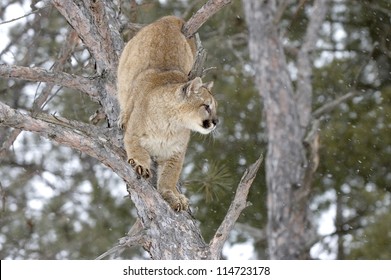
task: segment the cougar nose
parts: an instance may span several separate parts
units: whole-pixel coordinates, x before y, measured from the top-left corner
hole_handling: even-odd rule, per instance
[[[212,122],[215,126],[219,123],[219,119],[218,118],[214,118],[213,120],[212,118]]]

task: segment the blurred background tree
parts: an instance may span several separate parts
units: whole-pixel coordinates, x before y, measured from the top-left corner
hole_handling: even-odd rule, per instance
[[[311,257],[316,258],[349,259],[391,259],[391,251],[391,110],[391,3],[386,0],[375,1],[340,0],[329,2],[329,12],[322,26],[313,69],[314,110],[351,92],[353,96],[338,104],[335,109],[322,115],[320,134],[320,163],[313,187],[311,205],[312,221],[317,225],[319,240],[311,249]],[[124,182],[93,158],[25,132],[20,133],[14,142],[10,140],[16,131],[0,127],[0,191],[2,204],[0,218],[0,259],[92,259],[108,249],[129,230],[137,215],[128,199]],[[253,83],[254,72],[249,62],[247,29],[240,1],[235,1],[208,20],[199,31],[204,46],[208,53],[207,67],[217,67],[210,71],[205,79],[215,81],[214,93],[219,103],[219,114],[221,122],[215,135],[206,137],[194,134],[187,153],[183,176],[196,218],[200,221],[205,240],[210,239],[226,213],[243,170],[265,150],[266,141],[261,102]],[[0,63],[49,68],[60,67],[64,71],[90,77],[95,73],[95,65],[87,51],[73,34],[65,19],[46,1],[5,0],[0,3],[1,36]],[[31,110],[36,96],[46,92],[47,97],[43,105],[44,111],[86,122],[99,106],[82,93],[53,85],[0,78],[0,101],[20,110]],[[224,251],[224,258],[267,258],[265,232],[267,219],[265,174],[262,169],[250,191],[249,200],[252,204],[243,213]],[[112,2],[121,7],[123,22],[148,23],[164,15],[173,14],[189,18],[205,1],[118,1]],[[302,41],[312,1],[287,1],[288,5],[281,20],[281,28],[285,30],[284,45],[289,62]],[[140,248],[124,251],[118,258],[143,258],[148,257]],[[298,74],[293,64],[288,65],[293,82]],[[10,22],[5,22],[31,12],[29,16]],[[130,35],[125,28],[123,35],[127,40]]]

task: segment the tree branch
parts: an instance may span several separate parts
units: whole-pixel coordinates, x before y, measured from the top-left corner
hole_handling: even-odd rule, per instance
[[[156,197],[148,192],[148,188],[153,188],[144,180],[139,180],[130,165],[126,164],[126,156],[124,150],[112,144],[112,139],[105,136],[105,130],[99,128],[94,126],[75,121],[70,121],[63,118],[41,113],[37,114],[35,117],[20,112],[1,102],[0,103],[0,126],[12,127],[18,129],[33,132],[43,137],[85,153],[98,160],[111,169],[133,187],[130,188],[139,194],[135,195],[132,190],[131,195],[135,198],[140,197],[153,204]],[[140,203],[135,206],[142,207],[152,208],[157,205],[140,205]]]
[[[231,0],[210,0],[205,4],[187,21],[183,27],[182,31],[184,35],[188,38],[192,37],[197,31],[208,19],[225,6],[231,3]]]
[[[75,31],[69,27],[67,36],[65,40],[65,44],[63,44],[59,53],[58,57],[55,62],[50,69],[54,72],[58,72],[63,71],[65,65],[67,61],[72,55],[77,44],[79,40],[76,31]],[[40,94],[35,99],[33,105],[33,111],[39,110],[43,108],[48,100],[51,93],[55,84],[51,83],[45,86],[42,90]]]
[[[217,260],[221,259],[221,255],[223,247],[239,216],[244,208],[248,206],[247,199],[248,193],[258,170],[263,159],[262,154],[259,159],[246,170],[242,177],[237,189],[235,196],[225,217],[208,246],[200,247],[203,241],[201,235],[199,241],[185,246],[190,248],[195,245],[194,250],[198,252],[199,259],[208,259]],[[122,251],[124,248],[139,245],[143,246],[149,251],[149,244],[153,239],[145,229],[150,229],[152,220],[156,219],[155,215],[151,216],[146,220],[142,219],[145,215],[139,212],[140,219],[138,219],[125,237],[120,238],[118,244],[99,256],[97,259],[102,259],[108,256]],[[180,227],[179,233],[177,228],[173,227],[174,230],[166,233],[171,227],[160,228],[153,233],[160,234],[157,238],[162,238],[160,235],[170,235],[172,240],[172,234],[179,236],[173,240],[181,240],[180,235],[188,230],[199,232],[198,228],[191,217],[188,213],[183,213],[174,217]],[[174,212],[164,207],[165,211],[164,216],[169,215]],[[260,232],[257,232],[257,238],[264,238]],[[154,206],[156,202],[152,202],[150,206]],[[149,199],[147,196],[142,199]],[[171,217],[167,220],[171,221]],[[190,227],[190,229],[185,228]]]
[[[40,8],[37,8],[34,10],[21,16],[5,21],[0,22],[0,25],[8,24],[9,23],[19,20],[23,18],[25,18],[33,14],[34,14],[38,13],[47,8],[51,6],[46,4],[44,4],[46,5]]]
[[[102,259],[110,255],[117,254],[118,254],[124,250],[128,247],[141,246],[146,243],[143,225],[142,225],[141,221],[138,217],[136,221],[129,231],[126,236],[120,238],[117,244],[113,247],[102,254],[95,259],[99,260]]]
[[[156,259],[205,259],[212,258],[209,251],[210,247],[204,242],[198,224],[188,212],[175,213],[162,198],[149,181],[138,178],[131,166],[127,164],[125,152],[116,141],[115,137],[119,135],[115,130],[102,129],[87,124],[37,112],[30,114],[19,112],[0,101],[0,125],[32,132],[50,140],[87,154],[111,169],[126,182],[130,197],[135,205],[143,231],[136,235],[132,235],[126,240],[121,240],[124,244],[139,243]],[[97,65],[97,71],[100,76],[94,81],[84,78],[57,71],[53,72],[40,68],[0,65],[0,76],[43,82],[53,83],[72,88],[88,93],[92,98],[101,102],[111,124],[118,115],[118,105],[116,101],[115,76],[118,50],[119,40],[111,33],[107,16],[102,1],[91,1],[51,0],[53,4],[75,30],[89,50]],[[239,186],[238,193],[230,210],[213,243],[214,259],[221,255],[222,246],[240,213],[246,205],[246,199],[248,191],[256,171],[251,167],[243,177]],[[195,31],[211,16],[225,5],[231,2],[226,0],[211,0],[193,17],[193,24],[188,25]],[[115,135],[106,136],[114,130]],[[231,217],[236,219],[228,222]],[[174,243],[175,249],[170,248]]]
[[[110,33],[110,26],[119,26],[119,22],[113,22],[109,23],[102,0],[98,1],[78,1],[77,4],[71,0],[52,0],[52,3],[74,29],[78,32],[79,36],[87,47],[95,60],[97,73],[101,76],[98,80],[98,88],[99,100],[103,107],[110,127],[114,126],[117,120],[119,113],[119,107],[116,98],[116,85],[115,85],[118,60],[118,56],[123,47],[123,41],[120,37],[119,33],[114,31]]]
[[[64,45],[62,46],[57,59],[51,68],[54,72],[58,72],[62,71],[67,61],[73,52],[78,40],[77,34],[74,30],[69,28],[69,31]],[[34,101],[32,110],[35,111],[41,110],[47,101],[54,86],[54,83],[48,83],[43,89],[40,94],[36,97]],[[18,129],[16,129],[11,132],[7,138],[3,143],[2,147],[0,149],[0,158],[5,156],[11,146],[22,131]]]
[[[113,145],[105,136],[105,130],[99,128],[94,126],[75,121],[70,121],[66,119],[42,113],[32,116],[20,112],[1,102],[0,103],[0,126],[12,127],[18,129],[33,132],[43,137],[48,139],[75,149],[85,153],[99,160],[109,167],[118,166],[118,164],[114,164],[116,160],[126,161],[125,152],[119,152],[120,148]],[[93,137],[98,134],[100,137]]]
[[[189,80],[193,80],[196,77],[203,77],[204,69],[204,64],[206,60],[207,54],[206,50],[203,47],[200,39],[198,33],[195,36],[196,40],[196,44],[197,50],[195,61],[191,70],[188,76]]]
[[[103,130],[93,126],[41,113],[34,117],[20,112],[0,102],[0,126],[12,127],[32,132],[48,139],[83,152],[95,158],[118,174],[127,184],[130,196],[136,207],[145,232],[143,247],[156,259],[186,259],[190,256],[196,259],[206,259],[208,255],[208,247],[204,241],[198,226],[190,214],[186,212],[176,213],[163,199],[150,182],[139,178],[127,162],[124,150],[112,144],[112,138],[106,137]],[[167,250],[167,242],[175,243],[175,240],[182,240],[177,246],[176,250]]]
[[[210,243],[210,253],[211,259],[221,259],[221,254],[223,246],[241,213],[247,205],[247,196],[250,188],[262,161],[263,161],[263,155],[261,155],[259,159],[247,169],[242,177],[237,189],[235,196],[223,221],[219,227]]]
[[[244,223],[236,223],[234,227],[234,229],[238,232],[243,232],[247,235],[251,237],[254,241],[255,243],[258,242],[263,241],[261,242],[266,242],[267,238],[266,233],[266,229],[262,229],[254,227]]]
[[[118,60],[116,49],[114,48],[108,28],[107,20],[105,16],[104,6],[102,5],[101,1],[93,1],[93,4],[89,5],[90,1],[89,0],[85,8],[82,3],[77,4],[71,0],[52,0],[52,3],[68,22],[78,33],[80,37],[95,59],[97,66],[97,72],[99,75],[106,71],[107,71],[114,76],[116,72],[116,67]]]
[[[346,94],[326,104],[325,104],[313,112],[312,116],[315,119],[321,118],[324,114],[328,113],[334,109],[340,104],[345,101],[350,99],[358,94],[358,92],[350,92]]]
[[[316,0],[313,5],[309,23],[306,32],[303,44],[299,51],[297,60],[298,76],[296,95],[299,116],[300,124],[304,133],[307,126],[309,125],[311,117],[312,97],[312,62],[311,53],[315,48],[318,37],[319,31],[327,12],[327,0]]]
[[[43,82],[52,83],[66,87],[78,90],[88,94],[93,100],[97,101],[99,96],[97,87],[94,81],[90,79],[74,75],[69,74],[64,72],[52,72],[42,68],[36,67],[13,66],[2,64],[0,67],[0,76],[6,78],[13,78],[27,80],[35,82]]]

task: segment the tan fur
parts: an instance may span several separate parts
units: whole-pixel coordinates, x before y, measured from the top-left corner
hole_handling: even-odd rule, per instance
[[[206,134],[212,131],[217,124],[216,109],[217,104],[210,91],[213,83],[203,84],[201,78],[196,78],[188,82],[188,74],[194,64],[195,44],[193,39],[187,40],[181,32],[184,21],[174,16],[167,16],[141,29],[126,45],[120,58],[118,70],[118,98],[121,110],[118,124],[125,129],[124,136],[124,143],[129,162],[140,176],[147,178],[151,176],[150,166],[152,157],[158,164],[157,189],[174,210],[186,210],[188,206],[188,199],[177,191],[176,184],[180,175],[191,130]]]

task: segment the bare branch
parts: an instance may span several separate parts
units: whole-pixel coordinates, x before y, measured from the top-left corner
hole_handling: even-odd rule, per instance
[[[18,129],[33,132],[45,138],[75,149],[85,153],[97,159],[105,165],[112,169],[128,183],[134,185],[133,188],[139,191],[138,187],[145,188],[146,184],[142,184],[138,181],[137,177],[130,166],[126,162],[126,158],[125,151],[117,146],[113,145],[113,139],[105,136],[106,131],[95,126],[76,121],[72,121],[59,117],[42,113],[32,116],[20,112],[1,102],[0,103],[0,126],[12,127]]]
[[[52,83],[81,91],[88,94],[93,100],[98,101],[98,90],[93,80],[86,78],[74,75],[69,74],[64,72],[51,72],[45,69],[37,67],[33,67],[13,66],[2,64],[0,67],[0,77],[22,79],[37,82],[45,82]]]
[[[188,38],[192,37],[197,31],[208,19],[225,6],[231,3],[231,0],[210,0],[200,8],[185,24],[182,30],[183,34]]]
[[[210,249],[211,259],[220,259],[221,257],[222,248],[235,224],[240,214],[247,205],[247,196],[252,183],[256,176],[258,170],[263,159],[263,155],[261,155],[259,159],[246,170],[238,186],[235,196],[223,221],[219,227],[210,243]]]
[[[117,254],[119,254],[128,247],[141,246],[145,243],[145,238],[144,229],[140,219],[138,217],[136,221],[129,231],[126,236],[119,239],[118,244],[113,247],[102,254],[95,259],[99,260],[102,259],[110,255]]]
[[[119,28],[119,23],[112,17],[108,20],[102,1],[79,1],[76,5],[75,1],[67,0],[52,0],[53,4],[75,30],[78,32],[79,36],[87,47],[95,60],[97,72],[100,77],[97,82],[99,100],[103,107],[110,127],[113,127],[117,120],[119,112],[119,107],[116,98],[116,86],[115,84],[118,59],[118,55],[123,46],[123,41],[120,37],[119,33],[114,30],[110,32],[110,25]]]
[[[309,124],[311,117],[312,95],[312,83],[311,79],[312,73],[312,60],[310,55],[316,45],[319,31],[327,12],[327,0],[316,0],[313,5],[312,9],[313,9],[304,39],[304,43],[299,51],[297,60],[298,76],[296,95],[300,124],[303,129],[303,134],[305,129]]]
[[[274,17],[274,23],[277,24],[279,23],[287,7],[288,7],[289,1],[282,1],[278,3],[277,2],[277,7],[275,16]]]
[[[138,219],[126,236],[121,238],[117,245],[107,251],[97,258],[102,259],[110,255],[120,252],[125,248],[140,245],[148,248],[151,241],[157,238],[164,240],[164,235],[174,235],[181,235],[181,231],[187,231],[186,227],[193,231],[199,231],[192,219],[187,212],[175,217],[176,222],[181,225],[180,230],[174,227],[174,231],[168,231],[170,227],[166,224],[164,229],[160,228],[161,223],[156,223],[156,213],[163,210],[156,206],[156,198],[150,197],[146,194],[136,200],[132,198],[137,208],[137,202],[140,198],[145,201],[143,203],[147,202],[148,208],[138,208],[141,219]],[[200,251],[199,258],[206,259],[220,259],[223,246],[227,239],[243,209],[248,206],[247,199],[248,193],[257,172],[263,159],[262,154],[259,159],[247,169],[242,177],[237,189],[235,196],[223,221],[217,231],[209,246],[204,245],[204,247],[199,248],[203,242],[201,236],[199,236],[200,240],[195,241],[190,241],[189,244],[180,244],[178,251],[178,255],[180,255],[181,247],[185,247],[192,248],[194,245],[194,250]],[[165,218],[173,213],[169,208],[163,207]],[[143,214],[144,210],[149,211],[152,209],[157,209],[148,215]],[[158,230],[148,231],[145,230],[155,226],[159,226]],[[152,233],[157,235],[153,238],[150,233]],[[168,221],[173,222],[169,216]],[[143,219],[146,215],[149,219]],[[173,240],[180,240],[178,237]],[[131,187],[128,189],[131,191]],[[155,243],[160,243],[155,241]]]
[[[357,92],[350,92],[346,94],[324,105],[319,108],[313,112],[312,116],[314,117],[312,118],[319,118],[323,116],[325,114],[331,111],[337,107],[338,105],[347,100],[357,95]]]
[[[100,1],[91,1],[95,3],[89,7],[78,6],[74,1],[68,0],[52,0],[53,4],[57,9],[65,18],[68,22],[78,33],[80,37],[92,54],[96,61],[98,74],[102,74],[104,71],[108,71],[113,76],[116,72],[116,68],[118,57],[109,34],[107,21],[106,21],[104,8]]]
[[[191,12],[194,8],[200,4],[200,2],[203,2],[203,0],[194,0],[190,2],[189,1],[187,8],[186,6],[186,10],[183,12],[182,17],[183,18],[185,19],[189,17]]]
[[[54,64],[52,65],[51,70],[54,72],[58,72],[63,71],[65,65],[67,60],[69,59],[73,52],[79,40],[77,34],[73,29],[69,28],[66,40],[61,49],[58,57]],[[49,82],[42,90],[40,94],[36,97],[34,101],[32,111],[36,111],[44,107],[47,102],[55,84]]]
[[[195,78],[196,77],[203,77],[204,69],[204,67],[203,66],[206,60],[207,53],[205,49],[203,47],[200,39],[198,33],[195,35],[196,39],[196,43],[197,49],[196,58],[193,66],[189,74],[189,80],[191,80]]]
[[[39,12],[49,7],[51,5],[46,5],[40,8],[38,8],[22,16],[15,18],[14,18],[10,20],[0,22],[0,25],[7,24],[21,19],[27,17],[31,15]]]
[[[249,224],[241,223],[240,224],[239,222],[235,224],[234,229],[239,232],[244,233],[247,235],[249,235],[254,241],[255,242],[261,242],[259,241],[265,242],[267,239],[266,233],[266,229],[262,229],[251,226]]]
[[[203,239],[198,226],[189,213],[185,212],[176,213],[163,199],[151,183],[138,177],[130,165],[126,161],[126,156],[124,150],[112,144],[112,138],[105,137],[105,131],[94,126],[81,123],[45,114],[40,114],[34,117],[20,112],[11,108],[5,104],[0,102],[0,126],[12,127],[32,132],[48,139],[83,152],[95,158],[118,174],[127,184],[130,196],[136,207],[146,233],[143,246],[151,255],[158,259],[185,259],[191,256],[197,259],[208,259],[208,248]],[[172,241],[177,240],[182,240],[175,250],[166,250],[167,239]]]
[[[327,0],[315,0],[313,5],[311,14],[304,39],[304,42],[298,53],[297,59],[298,77],[296,93],[297,110],[301,129],[301,137],[306,151],[305,166],[303,180],[301,184],[302,187],[294,193],[296,203],[300,205],[305,205],[310,193],[313,176],[318,166],[319,160],[319,134],[318,132],[319,122],[315,120],[311,122],[312,100],[313,91],[312,84],[312,59],[311,55],[315,48],[321,26],[327,13]],[[305,4],[305,0],[300,2],[298,10]]]
[[[175,213],[162,198],[150,182],[143,179],[139,179],[131,167],[126,161],[126,155],[119,143],[123,139],[116,129],[103,129],[83,123],[34,111],[30,114],[13,109],[0,101],[0,127],[11,127],[18,130],[29,131],[65,146],[67,146],[93,157],[112,170],[125,181],[129,194],[137,209],[141,231],[136,234],[130,233],[124,238],[120,240],[119,247],[113,250],[133,244],[140,244],[156,259],[185,259],[191,257],[197,259],[210,259],[209,247],[203,240],[198,224],[188,212]],[[53,4],[75,30],[90,52],[97,65],[98,78],[94,80],[61,72],[61,68],[53,67],[54,71],[50,71],[42,68],[33,68],[17,66],[0,65],[0,77],[23,79],[31,81],[52,83],[79,90],[88,94],[95,100],[99,100],[110,123],[114,123],[115,119],[118,115],[118,105],[116,100],[115,77],[117,58],[120,44],[118,38],[113,33],[120,27],[113,23],[115,19],[108,7],[104,7],[105,0],[92,1],[50,0]],[[193,20],[192,30],[197,30],[213,13],[232,1],[215,0],[208,2]],[[242,179],[241,185],[252,184],[252,176],[251,168]],[[238,198],[233,207],[245,208],[245,197],[243,206]],[[46,97],[41,100],[36,99],[37,105],[45,103]],[[239,215],[238,209],[233,209],[230,213]],[[233,228],[227,221],[224,227]],[[175,243],[175,250],[168,247]],[[215,244],[222,244],[221,238]],[[245,194],[245,186],[240,193]],[[227,236],[227,229],[222,229]]]
[[[118,148],[112,145],[111,142],[105,139],[103,130],[94,126],[75,121],[70,121],[66,119],[46,114],[40,113],[33,117],[22,113],[17,110],[13,109],[0,101],[0,126],[12,127],[18,129],[33,132],[41,136],[85,153],[93,157],[98,159],[108,166],[112,165],[111,160],[125,160],[125,153],[120,153]],[[99,134],[99,138],[95,136]]]
[[[65,43],[61,48],[59,56],[57,60],[54,64],[52,68],[55,72],[62,71],[68,59],[73,52],[75,46],[76,46],[78,39],[76,32],[72,28],[68,33]],[[46,87],[41,91],[40,95],[35,98],[33,105],[33,111],[38,111],[38,109],[42,108],[47,100],[53,88],[54,84],[51,83],[46,85]],[[4,157],[11,146],[22,131],[18,129],[14,129],[10,134],[0,149],[0,157]]]

